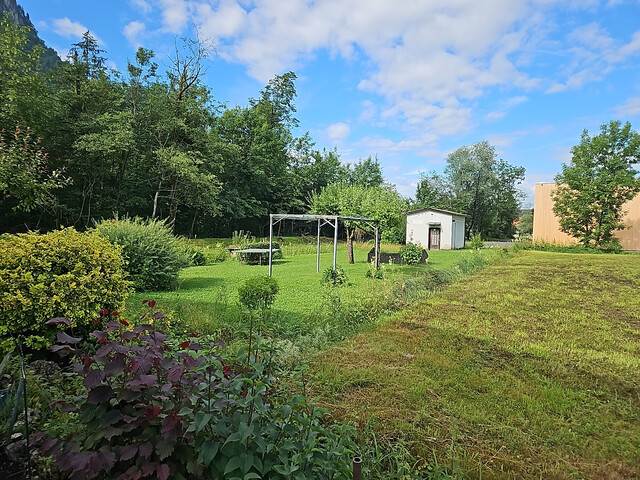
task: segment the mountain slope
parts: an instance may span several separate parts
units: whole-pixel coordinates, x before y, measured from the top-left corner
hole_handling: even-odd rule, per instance
[[[42,70],[46,71],[55,66],[61,60],[53,49],[46,46],[43,40],[39,38],[38,34],[29,17],[17,3],[16,0],[0,0],[0,18],[7,12],[11,20],[16,23],[23,26],[27,26],[31,28],[28,36],[29,42],[27,46],[30,49],[37,45],[44,48],[40,63]]]

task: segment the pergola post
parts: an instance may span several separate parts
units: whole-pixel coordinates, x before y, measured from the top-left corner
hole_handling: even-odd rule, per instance
[[[337,252],[338,230],[338,217],[333,218],[335,222],[334,229],[334,238],[333,259],[333,270],[335,270],[337,265]]]
[[[272,275],[272,255],[273,233],[273,214],[270,214],[269,219],[270,219],[269,232],[269,263],[268,276],[271,277]]]
[[[321,225],[321,221],[322,220],[318,219],[317,224],[317,272],[319,272],[320,268],[320,243]]]
[[[375,267],[377,271],[379,268],[379,230],[377,224],[375,227]]]

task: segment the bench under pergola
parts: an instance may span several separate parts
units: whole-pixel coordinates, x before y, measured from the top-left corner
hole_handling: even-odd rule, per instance
[[[366,218],[345,216],[327,215],[299,214],[270,214],[269,237],[269,276],[272,276],[273,229],[273,226],[284,220],[317,221],[317,272],[320,272],[320,232],[323,225],[331,225],[334,229],[333,258],[333,269],[335,270],[336,266],[338,229],[338,225],[340,221],[353,221],[363,223],[374,229],[375,241],[375,255],[376,269],[379,268],[379,235],[378,220]]]

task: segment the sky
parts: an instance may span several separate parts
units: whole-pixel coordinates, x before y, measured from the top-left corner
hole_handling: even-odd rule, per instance
[[[87,29],[97,38],[112,67],[123,72],[139,46],[154,50],[161,65],[173,51],[175,38],[199,36],[215,44],[204,81],[217,101],[233,106],[248,104],[273,76],[290,71],[296,72],[298,136],[308,131],[319,148],[336,148],[344,163],[377,155],[386,178],[405,196],[414,197],[421,173],[445,169],[447,155],[460,147],[486,140],[495,147],[499,157],[513,165],[526,167],[526,179],[520,187],[526,195],[525,206],[532,206],[534,184],[551,180],[571,158],[571,147],[579,143],[583,129],[597,135],[600,125],[611,120],[629,121],[636,130],[640,128],[640,0],[85,0],[18,0],[33,22],[41,38],[63,57]]]

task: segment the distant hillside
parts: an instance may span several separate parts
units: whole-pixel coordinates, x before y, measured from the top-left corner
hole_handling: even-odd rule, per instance
[[[39,38],[37,32],[30,19],[28,14],[25,13],[22,7],[17,4],[16,0],[0,0],[0,17],[4,15],[5,12],[8,12],[12,21],[20,25],[30,27],[28,48],[30,49],[37,45],[41,46],[45,49],[42,55],[41,62],[41,66],[43,70],[48,70],[61,61],[57,54],[53,49],[46,46],[43,40]]]

